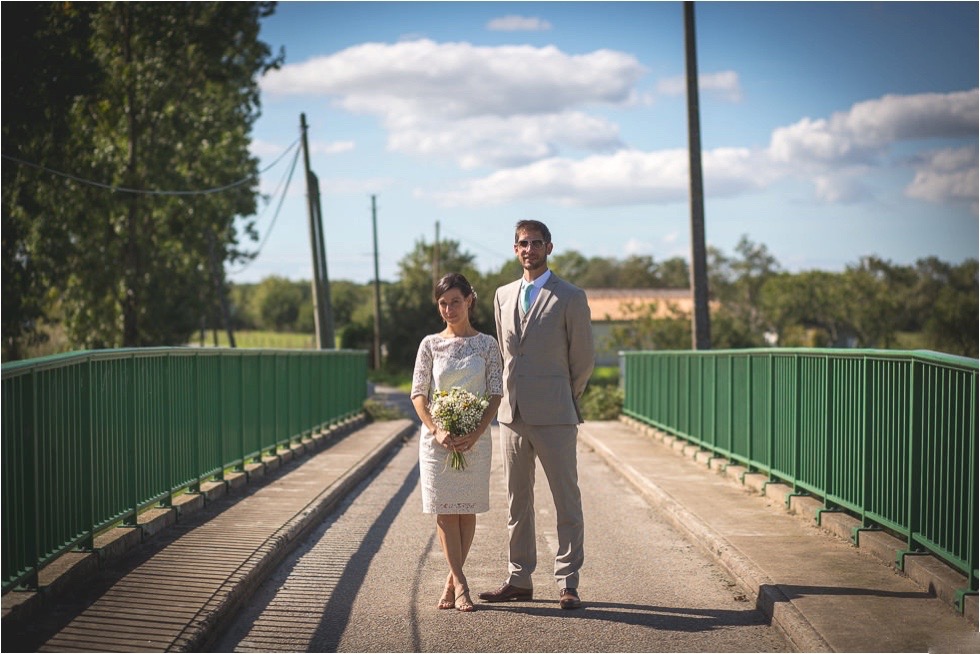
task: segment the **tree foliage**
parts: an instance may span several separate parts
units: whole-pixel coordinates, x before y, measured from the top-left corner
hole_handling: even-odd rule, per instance
[[[20,160],[45,166],[25,173],[24,166],[4,166],[4,295],[25,298],[9,313],[4,306],[4,356],[10,358],[40,320],[62,318],[71,345],[78,348],[179,344],[212,312],[224,290],[223,263],[247,257],[242,242],[256,237],[253,225],[240,217],[254,214],[257,192],[257,160],[248,153],[251,128],[259,113],[258,76],[280,62],[258,38],[260,19],[272,13],[272,3],[18,3],[16,13],[24,29],[15,45],[6,40],[3,53],[26,68],[17,76],[26,93],[12,96],[3,119],[4,136],[19,134],[4,147]],[[30,117],[28,109],[36,101],[57,124],[57,141],[45,135],[50,125]],[[72,179],[53,174],[52,170],[72,172]],[[8,241],[7,224],[16,225]]]
[[[433,294],[434,282],[434,246],[423,241],[417,241],[413,250],[399,262],[399,283],[387,285],[383,302],[383,331],[387,354],[387,365],[399,370],[411,369],[414,364],[419,342],[424,335],[440,331],[444,326],[439,315]],[[461,251],[458,241],[440,241],[438,270],[440,275],[450,272],[458,272],[467,277],[477,294],[477,302],[473,320],[474,326],[481,331],[494,334],[492,306],[492,290],[484,291],[482,287],[482,277],[475,268],[474,255]]]

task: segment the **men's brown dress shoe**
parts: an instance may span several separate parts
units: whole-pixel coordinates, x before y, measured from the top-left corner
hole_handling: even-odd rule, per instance
[[[533,589],[526,589],[513,586],[507,582],[496,591],[481,592],[478,596],[481,600],[489,602],[502,602],[509,601],[528,600],[532,599],[533,593]]]
[[[576,589],[570,588],[565,588],[561,590],[559,604],[561,609],[575,609],[581,607],[582,604]]]

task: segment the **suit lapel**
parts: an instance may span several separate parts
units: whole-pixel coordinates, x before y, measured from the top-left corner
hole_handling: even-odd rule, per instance
[[[532,329],[538,323],[537,318],[539,314],[552,300],[553,296],[552,289],[557,283],[557,278],[553,271],[548,280],[543,287],[539,290],[538,295],[528,312],[522,320],[518,304],[520,295],[520,284],[518,284],[518,290],[514,297],[515,309],[515,318],[518,332],[522,341],[524,340],[526,333]]]
[[[503,316],[512,316],[513,321],[514,331],[523,339],[522,319],[520,313],[519,301],[521,284],[520,280],[513,283],[513,290],[508,296],[502,309]]]

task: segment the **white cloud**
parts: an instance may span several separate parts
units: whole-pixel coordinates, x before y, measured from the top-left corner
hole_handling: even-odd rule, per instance
[[[792,125],[776,129],[773,133],[769,149],[772,160],[782,162],[827,164],[869,162],[895,142],[924,139],[976,137],[978,130],[978,90],[973,90],[945,94],[933,93],[904,96],[889,95],[853,105],[849,111],[836,113],[827,119],[804,118]]]
[[[976,111],[977,91],[970,92],[903,97],[891,96],[854,105],[850,111],[834,114],[830,119],[806,119],[774,131],[769,149],[756,151],[746,148],[716,148],[702,153],[705,194],[709,197],[730,197],[762,189],[789,177],[800,177],[814,184],[815,199],[824,203],[852,203],[873,199],[872,187],[865,182],[878,170],[909,171],[909,157],[891,154],[894,146],[917,138],[977,137],[976,115],[967,120],[970,110]],[[682,202],[688,198],[689,175],[687,150],[640,151],[621,149],[613,153],[576,160],[554,156],[468,181],[457,188],[428,194],[442,204],[449,206],[493,205],[528,198],[543,198],[564,205],[611,205]],[[914,179],[905,191],[906,196],[935,202],[964,201],[977,205],[978,185],[977,151],[976,146],[942,150],[915,160]]]
[[[494,19],[488,22],[487,29],[493,31],[545,31],[550,30],[552,26],[548,21],[538,18],[515,15],[510,15]]]
[[[541,159],[557,155],[564,147],[595,151],[612,151],[622,147],[617,127],[605,120],[579,112],[566,112],[558,114],[507,117],[487,116],[456,121],[443,125],[419,124],[394,131],[389,138],[389,146],[392,150],[424,156],[436,155],[455,158],[463,169],[472,169],[480,166],[509,167],[523,165]]]
[[[905,191],[908,197],[940,203],[948,201],[971,201],[976,204],[980,182],[978,174],[978,153],[976,148],[965,147],[957,149],[949,148],[930,153],[924,157],[916,169],[915,177]]]
[[[632,55],[601,49],[584,55],[569,55],[552,46],[537,48],[529,46],[478,47],[467,43],[437,43],[426,39],[392,44],[368,43],[271,72],[262,81],[263,93],[329,95],[340,106],[352,112],[379,116],[389,134],[388,147],[399,152],[454,158],[462,167],[519,165],[558,154],[570,149],[604,152],[622,147],[615,124],[583,113],[582,108],[598,104],[627,105],[635,101],[634,83],[646,72]]]
[[[832,204],[848,204],[868,199],[872,196],[866,186],[855,176],[847,174],[828,174],[817,176],[814,180],[816,198],[821,202]]]
[[[700,73],[698,77],[698,84],[699,94],[713,93],[730,102],[740,102],[742,98],[742,93],[739,76],[735,71],[723,71],[715,73]],[[687,89],[686,76],[678,76],[659,80],[656,87],[658,92],[664,95],[673,96],[686,95]]]
[[[591,206],[681,202],[687,199],[689,191],[689,163],[687,150],[666,150],[654,152],[621,150],[611,155],[594,155],[581,160],[550,158],[521,167],[498,171],[481,179],[470,180],[455,190],[425,194],[445,206],[487,206],[528,198],[546,198],[559,204]],[[706,188],[715,196],[733,195],[758,187],[766,177],[751,151],[744,149],[719,149],[703,153],[702,162]]]
[[[782,167],[786,174],[798,174],[814,179],[816,198],[822,202],[847,203],[866,200],[872,197],[871,190],[860,180],[876,170],[892,168],[902,171],[909,169],[908,157],[893,152],[899,145],[919,141],[949,139],[976,139],[978,132],[978,90],[946,93],[931,93],[903,96],[889,95],[855,104],[847,112],[838,112],[825,119],[805,118],[792,125],[774,130],[768,152],[773,163]],[[975,146],[942,150],[913,160],[914,179],[904,191],[907,197],[940,203],[950,201],[966,201],[976,205],[978,194],[977,150]]]
[[[473,116],[561,112],[583,104],[600,103],[618,104],[628,101],[634,84],[646,71],[633,56],[610,50],[599,50],[583,55],[568,55],[554,47],[508,46],[484,47],[463,43],[436,43],[427,39],[393,44],[367,43],[270,72],[262,80],[263,93],[337,96],[342,105],[353,111],[380,115],[395,124],[404,119],[457,119]]]
[[[508,46],[488,47],[420,39],[389,44],[367,43],[270,72],[261,82],[264,94],[323,95],[348,112],[376,116],[388,134],[388,149],[420,157],[453,160],[462,170],[490,169],[489,173],[464,182],[454,188],[418,192],[448,206],[498,204],[525,198],[542,198],[565,205],[612,205],[684,202],[688,196],[688,156],[684,149],[644,152],[630,149],[612,120],[589,113],[596,105],[636,108],[641,103],[636,84],[648,72],[632,55],[607,49],[574,56],[554,47]],[[896,145],[928,140],[977,139],[978,90],[883,97],[862,102],[827,117],[805,117],[792,124],[775,128],[765,148],[718,148],[702,153],[706,196],[727,197],[762,189],[784,178],[798,177],[813,183],[816,199],[833,204],[870,199],[875,184],[866,182],[878,169],[910,174],[906,196],[940,203],[950,199],[977,203],[977,150],[946,150],[916,161]],[[700,75],[700,88],[736,102],[742,97],[739,75],[732,70]],[[656,91],[662,94],[683,94],[684,78],[661,79]],[[353,148],[353,142],[337,142],[327,149],[334,153]],[[266,144],[254,144],[256,153]]]

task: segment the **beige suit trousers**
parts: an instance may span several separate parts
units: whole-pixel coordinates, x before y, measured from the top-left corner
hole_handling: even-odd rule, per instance
[[[536,459],[540,461],[555,502],[557,522],[558,547],[554,567],[554,577],[559,588],[577,588],[584,557],[584,520],[577,476],[577,425],[527,425],[518,414],[512,423],[500,424],[499,437],[505,477],[508,485],[509,521],[509,584],[522,588],[532,588],[531,576],[537,564],[536,549],[534,495]]]

